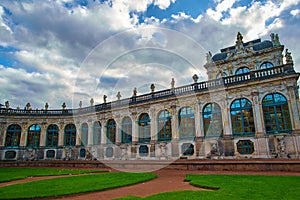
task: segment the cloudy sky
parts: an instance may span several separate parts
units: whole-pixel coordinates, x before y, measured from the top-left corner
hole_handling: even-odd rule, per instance
[[[218,53],[221,48],[233,45],[238,31],[242,33],[245,41],[261,38],[268,39],[271,32],[278,33],[282,44],[292,52],[296,70],[300,72],[300,47],[299,42],[300,28],[300,0],[267,0],[263,1],[247,0],[72,0],[0,0],[0,104],[8,100],[12,108],[23,107],[29,101],[33,108],[44,108],[45,101],[49,103],[51,109],[61,108],[62,103],[66,102],[68,108],[77,107],[80,99],[84,106],[88,106],[90,98],[94,98],[95,103],[102,103],[104,94],[108,96],[107,101],[116,100],[116,95],[119,90],[123,98],[130,97],[135,86],[139,95],[150,91],[150,84],[154,83],[157,90],[170,87],[171,78],[175,78],[175,86],[191,83],[193,74],[197,74],[203,80],[207,79],[203,68],[206,52]]]

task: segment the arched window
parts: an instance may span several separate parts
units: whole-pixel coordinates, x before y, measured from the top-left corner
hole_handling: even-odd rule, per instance
[[[289,132],[292,130],[290,116],[289,112],[288,103],[285,97],[282,95],[278,93],[273,93],[275,94],[269,94],[265,96],[262,102],[263,112],[266,131],[269,134],[274,134],[282,132]]]
[[[188,138],[195,137],[195,127],[194,110],[190,107],[184,107],[179,110],[178,120],[179,124],[179,134],[180,138]]]
[[[141,142],[150,142],[151,138],[150,127],[150,119],[148,114],[146,113],[144,113],[140,115],[138,123],[139,129],[139,137],[138,141]]]
[[[260,69],[263,69],[272,68],[275,66],[271,63],[269,62],[265,62],[260,65]]]
[[[20,126],[16,124],[11,124],[13,125],[8,126],[6,133],[5,147],[14,148],[18,148],[20,144],[21,132],[21,128]]]
[[[88,125],[87,123],[83,123],[81,126],[81,139],[80,137],[81,141],[81,146],[87,146],[88,142]]]
[[[36,124],[34,124],[30,126],[28,130],[27,141],[27,147],[39,147],[40,141],[40,135],[41,129],[40,125]]]
[[[243,74],[250,72],[249,68],[247,67],[240,67],[240,69],[239,67],[235,73],[236,75]]]
[[[164,110],[159,113],[157,121],[158,125],[158,140],[161,141],[168,141],[172,139],[171,119],[171,118],[170,114],[168,110]]]
[[[110,143],[115,144],[116,140],[116,124],[115,120],[111,119],[109,119],[107,123],[107,141],[108,145]]]
[[[57,125],[53,124],[50,124],[47,129],[46,146],[49,147],[57,147],[58,145],[58,130],[59,130]]]
[[[65,132],[64,142],[65,146],[75,146],[76,144],[76,126],[73,124],[69,124],[65,126],[64,134]]]
[[[242,98],[234,101],[231,105],[230,109],[232,126],[233,131],[233,135],[251,135],[255,134],[255,129],[253,116],[252,105],[250,101],[244,98]]]
[[[125,117],[125,119],[124,117],[122,121],[121,138],[121,142],[124,143],[131,143],[132,141],[132,121],[130,117]]]
[[[223,134],[222,122],[221,109],[219,105],[215,103],[210,103],[206,105],[203,110],[203,117],[204,129],[204,133],[206,137],[213,136],[219,136]]]
[[[95,145],[99,145],[101,142],[101,125],[99,121],[95,121],[97,122],[94,122],[93,127],[93,144]]]

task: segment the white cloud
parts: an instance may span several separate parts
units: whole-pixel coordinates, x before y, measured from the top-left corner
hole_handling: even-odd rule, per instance
[[[290,13],[292,16],[297,16],[300,12],[300,10],[298,9],[293,9],[295,10],[291,10]]]
[[[158,6],[160,9],[164,10],[168,8],[171,4],[171,3],[175,3],[177,1],[175,0],[154,0],[154,5]]]
[[[237,0],[223,0],[222,2],[220,1],[216,2],[218,3],[215,10],[211,8],[207,9],[207,15],[214,19],[214,20],[219,21],[223,16],[223,12],[225,12],[232,8],[232,7]]]

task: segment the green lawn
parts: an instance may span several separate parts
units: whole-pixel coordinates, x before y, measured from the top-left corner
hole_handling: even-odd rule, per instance
[[[79,170],[65,169],[45,168],[0,168],[0,182],[5,182],[20,179],[36,176],[50,176],[57,175],[76,174],[88,173],[97,172],[104,172],[100,170]]]
[[[92,174],[80,176],[66,177],[37,181],[25,183],[2,187],[0,189],[0,199],[36,198],[60,196],[64,195],[80,193],[97,191],[115,188],[118,187],[135,184],[156,178],[156,174],[146,173],[132,173],[119,172],[113,173]]]
[[[210,191],[178,191],[163,193],[158,194],[147,197],[145,199],[155,200],[166,199],[202,199],[206,200],[225,199],[231,200],[234,199],[255,199],[259,200],[264,199],[278,199],[291,200],[300,199],[300,176],[272,176],[250,175],[187,175],[186,180],[190,182],[192,185],[204,187],[219,188],[218,190]],[[142,199],[137,197],[126,197],[122,199],[133,200]]]

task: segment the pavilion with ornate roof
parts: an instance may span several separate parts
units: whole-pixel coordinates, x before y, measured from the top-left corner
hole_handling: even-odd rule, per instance
[[[47,103],[44,110],[32,110],[29,103],[25,109],[10,108],[8,101],[4,107],[0,108],[0,160],[4,161],[41,160],[89,160],[93,159],[106,160],[174,160],[180,158],[193,159],[284,158],[299,158],[300,146],[299,98],[297,82],[299,75],[294,69],[294,65],[291,53],[280,43],[278,34],[271,34],[271,39],[263,41],[260,39],[244,42],[242,34],[237,33],[236,43],[232,46],[221,49],[220,53],[213,55],[207,52],[205,67],[208,77],[208,81],[198,82],[197,74],[193,76],[193,82],[188,85],[174,87],[174,78],[169,89],[155,91],[155,85],[151,85],[149,93],[138,96],[135,89],[131,97],[123,98],[119,93],[116,101],[102,103],[95,105],[93,99],[88,107],[81,106],[77,109],[67,109],[64,103],[62,109],[50,110]]]

